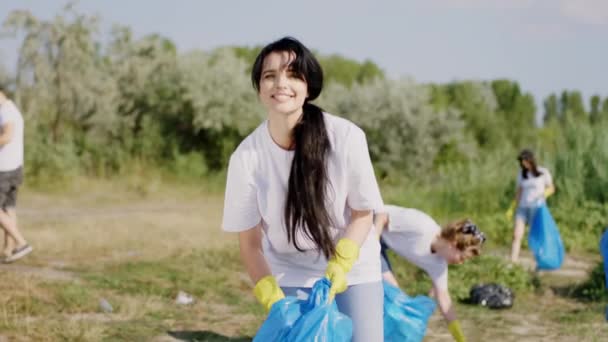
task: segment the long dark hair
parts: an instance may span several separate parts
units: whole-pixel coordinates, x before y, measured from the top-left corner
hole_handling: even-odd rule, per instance
[[[523,149],[518,156],[518,161],[520,162],[521,172],[522,178],[525,179],[528,177],[528,171],[523,164],[524,159],[525,160],[531,165],[531,169],[530,171],[534,176],[535,178],[543,174],[539,171],[536,163],[534,155],[532,151],[528,149]]]
[[[331,148],[321,108],[309,102],[317,98],[321,92],[323,85],[323,72],[319,63],[312,53],[299,41],[291,37],[285,37],[264,47],[257,57],[253,65],[251,77],[254,88],[259,92],[259,85],[265,58],[272,52],[289,52],[295,54],[295,58],[289,66],[290,71],[307,83],[308,96],[303,104],[303,113],[299,121],[293,129],[292,136],[295,146],[294,156],[290,171],[284,217],[287,227],[288,241],[292,243],[298,251],[305,251],[297,244],[296,235],[298,231],[302,231],[306,237],[312,240],[320,251],[328,258],[335,254],[335,247],[328,228],[332,225],[332,219],[326,208],[326,204],[328,180],[326,160]]]

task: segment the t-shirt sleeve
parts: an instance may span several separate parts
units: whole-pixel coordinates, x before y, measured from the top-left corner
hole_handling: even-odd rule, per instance
[[[0,109],[0,125],[4,125],[15,120],[15,116],[13,111],[8,108],[4,108]]]
[[[378,210],[383,207],[383,203],[372,165],[365,134],[361,129],[355,126],[350,130],[346,143],[347,165],[348,184],[347,197],[347,203],[350,208],[356,210]]]
[[[241,232],[252,228],[260,222],[261,216],[257,205],[256,188],[253,181],[254,177],[244,158],[243,154],[234,153],[230,159],[228,168],[224,204],[222,230],[230,232]]]

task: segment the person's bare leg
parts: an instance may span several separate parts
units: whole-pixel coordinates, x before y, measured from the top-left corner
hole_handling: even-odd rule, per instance
[[[8,212],[4,210],[0,210],[0,225],[5,231],[9,236],[9,240],[10,238],[14,239],[15,247],[18,248],[25,246],[27,243],[19,231],[17,227],[16,220],[16,216],[12,216]]]
[[[6,256],[9,256],[15,248],[16,246],[16,240],[8,234],[5,233],[5,251]],[[7,208],[6,211],[11,219],[12,219],[18,231],[18,225],[17,220],[16,209],[14,208]],[[7,251],[8,253],[7,255],[6,253]]]
[[[9,257],[12,251],[12,250],[10,247],[10,243],[9,238],[10,240],[10,235],[6,232],[4,232],[4,236],[3,251],[2,253],[4,257]]]
[[[4,232],[4,242],[2,254],[6,257],[10,256],[15,247],[15,241],[5,230]]]
[[[396,279],[391,271],[387,271],[382,274],[384,280],[388,282],[390,284],[396,287],[399,287],[398,283]]]
[[[511,262],[516,263],[518,260],[522,241],[525,230],[525,224],[522,218],[516,216],[515,221],[513,237],[511,252]]]

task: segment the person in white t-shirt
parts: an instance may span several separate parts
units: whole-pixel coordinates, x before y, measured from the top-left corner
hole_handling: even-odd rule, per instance
[[[433,286],[430,294],[436,298],[441,312],[448,323],[449,330],[456,342],[465,342],[464,335],[452,304],[448,289],[448,264],[459,264],[481,253],[481,248],[486,239],[484,234],[477,227],[474,223],[467,219],[457,221],[450,223],[443,229],[428,215],[420,210],[390,205],[386,205],[381,209],[377,211],[374,218],[374,224],[382,245],[381,256],[383,279],[391,284],[398,287],[398,283],[392,272],[391,266],[386,253],[389,249],[426,272],[431,279]]]
[[[23,151],[24,129],[23,117],[15,105],[7,96],[6,89],[0,85],[0,121],[1,125],[0,138],[0,227],[5,231],[3,255],[4,254],[3,262],[12,262],[17,260],[28,254],[32,251],[32,247],[28,244],[22,235],[17,225],[16,206],[16,201],[18,189],[23,180]]]
[[[546,199],[555,192],[555,188],[553,184],[552,176],[548,169],[537,165],[532,151],[528,149],[523,149],[518,156],[518,160],[520,164],[520,171],[517,177],[517,188],[515,198],[507,212],[507,217],[511,220],[515,208],[514,232],[511,251],[511,262],[516,263],[518,259],[526,225],[530,225],[538,208],[545,203]]]
[[[311,52],[297,40],[287,37],[272,43],[263,48],[255,60],[252,71],[252,82],[267,113],[267,119],[244,139],[231,156],[228,168],[222,229],[226,231],[239,233],[240,252],[243,263],[255,285],[254,293],[259,302],[269,311],[273,304],[287,295],[296,295],[297,291],[310,292],[312,284],[326,276],[331,281],[330,298],[335,298],[338,308],[353,319],[353,341],[381,341],[383,337],[383,292],[380,269],[380,245],[373,230],[373,211],[383,204],[373,169],[364,132],[352,122],[324,112],[311,102],[319,96],[323,83],[323,73],[320,65]]]

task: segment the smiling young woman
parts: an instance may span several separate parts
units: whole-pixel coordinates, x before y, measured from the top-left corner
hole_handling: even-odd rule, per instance
[[[239,145],[230,158],[227,179],[223,224],[224,231],[238,232],[242,261],[255,285],[254,294],[267,310],[286,295],[295,295],[298,290],[310,293],[313,283],[325,276],[331,281],[330,297],[335,299],[339,309],[353,319],[353,341],[381,341],[383,337],[383,292],[379,261],[380,246],[372,229],[373,211],[383,205],[370,158],[365,133],[351,122],[325,112],[311,102],[320,95],[323,84],[323,72],[317,60],[307,48],[295,39],[287,37],[265,46],[255,60],[252,71],[252,82],[267,113],[267,119]]]

